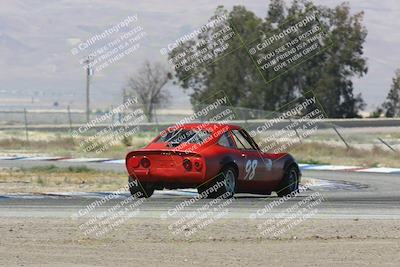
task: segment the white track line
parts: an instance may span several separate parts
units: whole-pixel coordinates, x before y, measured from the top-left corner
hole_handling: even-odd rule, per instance
[[[400,168],[393,168],[379,167],[377,168],[370,168],[355,170],[357,172],[365,172],[382,173],[400,173]]]

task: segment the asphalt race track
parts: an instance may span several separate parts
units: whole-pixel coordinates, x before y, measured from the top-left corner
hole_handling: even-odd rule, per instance
[[[226,218],[267,218],[271,216],[280,217],[289,216],[284,211],[313,195],[317,194],[322,201],[314,208],[318,211],[313,215],[314,218],[327,219],[400,219],[400,174],[363,173],[340,171],[303,171],[303,177],[316,182],[306,191],[297,196],[277,205],[265,212],[265,207],[272,203],[276,203],[281,199],[274,195],[270,196],[265,196],[245,194],[237,194],[227,208]],[[79,210],[83,209],[97,199],[101,198],[110,193],[105,192],[91,193],[78,193],[31,195],[22,194],[6,195],[0,195],[0,217],[52,217],[69,218]],[[178,212],[171,212],[183,202],[191,199],[196,193],[192,190],[182,190],[180,191],[157,191],[151,198],[147,199],[141,204],[139,213],[135,217],[156,218],[161,218],[170,211],[171,217],[180,216],[184,213],[198,209],[212,200],[202,199],[183,209]],[[18,167],[23,166],[27,168],[40,165],[48,165],[48,162],[16,161],[8,161],[0,160],[0,167]],[[83,163],[90,168],[123,171],[123,164]],[[126,193],[120,195],[116,198],[110,200],[96,209],[99,213],[115,205],[130,195]],[[53,164],[61,167],[77,165],[66,162],[57,162]]]

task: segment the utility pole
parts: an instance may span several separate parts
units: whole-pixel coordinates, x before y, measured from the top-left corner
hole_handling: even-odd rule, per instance
[[[123,94],[122,105],[123,103],[124,105],[127,100],[127,93],[125,87],[123,90]]]
[[[93,75],[93,72],[91,64],[90,64],[92,60],[90,56],[84,62],[86,65],[86,122],[88,123],[90,120],[90,76]]]
[[[128,95],[127,97],[127,94],[126,90],[124,87],[123,89],[122,104],[123,106],[126,103]],[[124,117],[126,112],[125,108],[123,111],[119,113],[119,121],[121,121]]]

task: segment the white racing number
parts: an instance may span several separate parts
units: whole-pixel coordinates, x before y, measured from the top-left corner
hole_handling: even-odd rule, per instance
[[[258,164],[258,160],[249,160],[246,162],[245,171],[246,173],[244,179],[252,180],[254,178],[256,170]]]

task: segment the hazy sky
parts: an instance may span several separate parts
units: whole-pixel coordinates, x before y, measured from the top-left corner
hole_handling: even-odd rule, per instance
[[[78,43],[104,31],[117,24],[129,16],[138,15],[137,23],[147,35],[140,40],[140,48],[100,72],[94,74],[92,86],[95,106],[104,106],[121,102],[121,90],[127,78],[145,59],[166,61],[166,57],[161,55],[159,50],[182,35],[205,23],[219,3],[229,8],[235,5],[244,5],[259,16],[264,17],[267,10],[268,1],[217,1],[213,0],[193,1],[182,0],[156,1],[62,0],[0,0],[0,109],[29,103],[33,97],[37,105],[40,100],[58,101],[62,105],[71,104],[76,107],[83,107],[84,101],[85,76],[79,62],[79,56],[72,55],[71,51]],[[364,23],[369,31],[365,47],[365,55],[368,59],[369,73],[362,78],[354,80],[356,92],[361,92],[370,110],[384,100],[389,89],[395,69],[400,67],[400,55],[397,51],[400,46],[400,1],[393,0],[367,1],[349,1],[352,12],[365,11]],[[169,84],[169,88],[174,97],[174,105],[188,105],[187,98],[175,87]],[[316,3],[332,7],[342,2],[333,0],[317,0]]]

